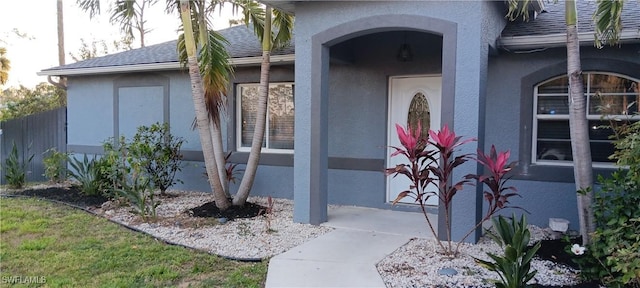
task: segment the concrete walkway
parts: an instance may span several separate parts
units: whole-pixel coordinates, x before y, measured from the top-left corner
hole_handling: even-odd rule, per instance
[[[381,260],[406,243],[412,238],[417,237],[424,238],[431,237],[424,216],[419,213],[393,211],[358,207],[343,206],[329,209],[329,221],[323,225],[335,228],[335,230],[294,248],[271,259],[269,265],[266,283],[266,288],[281,287],[386,287],[375,266]]]

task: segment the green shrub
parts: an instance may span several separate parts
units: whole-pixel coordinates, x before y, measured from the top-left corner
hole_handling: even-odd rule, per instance
[[[594,204],[593,209],[596,228],[592,241],[587,247],[585,255],[578,260],[583,278],[589,280],[600,280],[608,287],[640,287],[640,210],[637,205],[640,201],[640,122],[628,125],[615,127],[618,138],[615,142],[616,152],[612,157],[620,168],[608,178],[598,175],[598,181],[601,185],[599,190],[594,194]]]
[[[75,157],[69,157],[69,164],[71,168],[69,171],[69,177],[78,182],[82,193],[86,195],[102,195],[108,181],[104,174],[101,171],[102,164],[104,160],[98,159],[94,156],[90,160],[86,154],[84,154],[82,161]]]
[[[640,287],[640,210],[637,205],[640,201],[640,179],[631,175],[630,171],[621,169],[612,174],[610,178],[599,176],[598,180],[601,184],[601,189],[595,193],[594,206],[594,216],[597,226],[591,242],[587,247],[586,256],[576,262],[580,265],[582,277],[587,280],[600,280],[608,287]]]
[[[153,191],[150,191],[150,179],[142,175],[139,164],[134,163],[133,172],[128,179],[129,180],[124,182],[122,187],[117,190],[119,195],[127,199],[134,208],[136,213],[140,215],[145,219],[149,217],[156,218],[156,208],[159,204],[154,195]]]
[[[149,176],[148,172],[146,171],[147,159],[140,157],[139,152],[141,148],[139,143],[128,143],[124,137],[120,137],[116,144],[111,140],[106,141],[103,145],[105,153],[101,170],[107,179],[108,187],[104,192],[113,198],[118,197],[122,197],[132,205],[135,210],[134,212],[145,218],[157,216],[155,211],[159,203],[154,196],[156,195],[151,190],[153,176]]]
[[[184,140],[178,137],[175,137],[170,133],[168,124],[162,124],[156,123],[149,126],[142,126],[138,127],[137,131],[128,147],[129,155],[141,164],[151,183],[154,187],[160,190],[161,194],[165,194],[167,189],[181,180],[175,178],[176,173],[182,169],[181,165],[182,155],[180,151]]]
[[[475,258],[475,261],[480,265],[490,270],[498,273],[500,280],[494,280],[497,288],[514,288],[527,287],[526,283],[534,277],[537,272],[536,270],[530,272],[532,258],[541,245],[539,242],[531,248],[527,248],[530,238],[530,233],[527,227],[526,218],[523,214],[519,221],[515,221],[515,214],[509,222],[501,216],[492,220],[494,228],[497,234],[487,233],[494,241],[504,248],[504,255],[500,256],[490,253],[486,253],[494,262],[487,261]]]
[[[68,153],[59,152],[55,148],[51,148],[44,152],[46,155],[43,160],[45,171],[43,175],[52,182],[56,183],[60,183],[66,179],[68,173],[67,164],[69,157]]]
[[[131,167],[127,163],[128,152],[127,151],[127,144],[124,137],[120,137],[114,145],[113,137],[103,143],[104,154],[101,160],[100,170],[105,178],[105,186],[103,189],[103,194],[111,199],[121,196],[120,190],[124,188],[127,182],[127,178],[131,171]]]
[[[20,161],[20,159],[15,141],[13,141],[12,149],[8,157],[5,161],[5,179],[10,188],[20,189],[24,186],[26,182],[27,166],[30,163],[34,156],[33,154],[26,159],[26,161]]]

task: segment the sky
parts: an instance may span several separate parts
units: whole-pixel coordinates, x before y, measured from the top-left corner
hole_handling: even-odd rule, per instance
[[[8,81],[1,89],[22,85],[31,88],[41,82],[47,82],[46,76],[37,76],[36,72],[48,68],[58,66],[56,0],[0,0],[0,6],[3,12],[0,18],[0,47],[8,48],[6,56],[11,62],[11,68]],[[110,46],[113,41],[121,39],[122,35],[117,27],[109,23],[109,14],[105,7],[109,7],[112,1],[108,0],[102,0],[102,15],[92,19],[76,5],[76,0],[63,0],[66,64],[75,62],[68,53],[78,54],[81,46],[81,38],[87,43],[103,40]],[[159,2],[145,12],[146,26],[153,30],[145,36],[145,42],[147,46],[177,39],[177,30],[180,22],[176,11],[174,15],[165,15],[164,10],[164,0]],[[227,10],[221,14],[215,12],[213,21],[214,29],[221,29],[229,27],[229,18],[233,18]],[[14,32],[15,28],[21,33],[26,34],[26,37],[20,37]],[[134,40],[134,48],[139,46],[139,42]],[[109,47],[109,52],[113,51],[114,47]]]

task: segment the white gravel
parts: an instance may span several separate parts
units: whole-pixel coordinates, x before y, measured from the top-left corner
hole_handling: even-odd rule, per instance
[[[274,199],[274,210],[269,219],[263,216],[250,219],[237,219],[220,225],[216,219],[201,219],[187,215],[183,212],[213,200],[211,194],[195,192],[173,191],[168,193],[175,197],[163,198],[157,209],[158,219],[145,222],[138,216],[130,212],[132,207],[123,207],[109,201],[93,212],[115,221],[143,231],[159,238],[175,243],[207,251],[227,257],[245,259],[264,259],[274,256],[328,232],[334,228],[295,223],[292,216],[293,204],[291,200],[281,199]],[[433,239],[415,239],[399,248],[376,265],[387,287],[494,287],[490,279],[498,279],[498,275],[483,268],[476,264],[472,257],[488,260],[486,252],[500,254],[501,248],[492,241],[484,238],[476,245],[463,244],[460,249],[460,254],[457,258],[449,259],[436,252],[439,248]],[[545,285],[571,285],[579,282],[578,272],[570,268],[556,265],[552,262],[534,259],[531,266],[539,272],[529,284],[537,283]],[[532,241],[548,237],[549,232],[531,225]],[[438,270],[445,267],[457,270],[458,274],[454,276],[439,275]],[[266,206],[267,199],[259,197],[249,197],[250,202]]]
[[[452,260],[435,251],[441,251],[436,241],[432,239],[413,239],[409,242],[378,263],[377,268],[388,288],[389,287],[495,287],[490,279],[499,279],[498,274],[482,267],[475,263],[473,257],[485,260],[491,260],[485,252],[489,252],[498,255],[502,255],[501,248],[494,242],[487,238],[483,238],[475,245],[463,243],[460,247],[460,255]],[[563,265],[558,265],[550,261],[535,259],[532,262],[532,269],[538,271],[536,275],[528,284],[557,285],[576,285],[579,281],[579,276],[577,271]],[[532,242],[547,238],[549,232],[536,226],[529,226],[532,236]],[[439,275],[439,270],[443,268],[454,268],[458,274],[454,276]]]
[[[271,216],[263,216],[250,219],[238,219],[221,224],[215,219],[191,217],[184,213],[188,209],[197,207],[205,203],[213,201],[211,193],[189,192],[168,192],[174,197],[162,198],[161,203],[157,208],[157,220],[145,222],[138,216],[130,212],[131,207],[119,207],[117,203],[107,202],[99,209],[93,210],[98,214],[115,221],[143,231],[156,237],[175,243],[203,250],[226,257],[246,259],[265,259],[281,253],[332,230],[332,228],[298,223],[293,223],[292,208],[292,201],[284,199],[275,199]],[[265,206],[268,200],[258,197],[250,197],[247,201]]]

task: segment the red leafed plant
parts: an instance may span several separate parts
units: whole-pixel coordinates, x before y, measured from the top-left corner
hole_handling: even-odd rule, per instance
[[[485,217],[462,238],[461,242],[485,221],[489,219],[498,211],[506,207],[509,198],[518,194],[514,187],[506,187],[505,182],[510,178],[505,178],[505,174],[512,170],[515,162],[505,165],[511,153],[508,151],[497,153],[493,145],[489,156],[478,150],[478,159],[471,154],[454,155],[458,147],[465,144],[477,140],[473,138],[464,139],[458,136],[445,125],[440,131],[429,130],[429,138],[422,137],[420,123],[415,131],[408,126],[406,130],[400,125],[396,124],[397,133],[402,147],[390,146],[395,150],[390,156],[403,155],[409,160],[408,164],[399,164],[394,167],[385,169],[385,174],[396,176],[403,175],[412,181],[407,190],[401,191],[393,202],[394,204],[406,197],[412,197],[420,206],[433,235],[437,235],[433,225],[428,217],[425,206],[430,197],[438,197],[445,210],[446,240],[448,245],[444,245],[438,236],[436,237],[438,244],[446,255],[455,257],[458,253],[459,243],[453,251],[451,235],[451,223],[449,217],[453,197],[467,185],[473,185],[473,180],[483,183],[491,190],[483,193],[490,206]],[[458,181],[453,181],[452,177],[454,169],[470,160],[474,160],[483,165],[489,171],[489,175],[475,175],[471,174]],[[436,188],[437,193],[429,189],[430,185]]]

